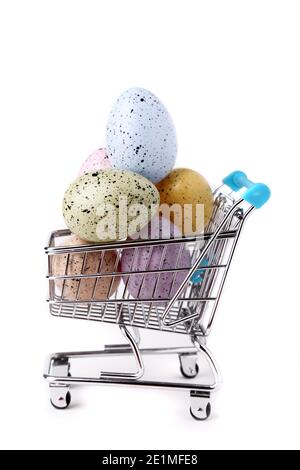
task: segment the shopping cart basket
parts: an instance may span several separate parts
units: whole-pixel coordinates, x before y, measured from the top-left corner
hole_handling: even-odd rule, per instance
[[[137,240],[63,247],[62,238],[71,234],[67,229],[51,233],[49,244],[45,250],[48,256],[49,303],[52,316],[118,324],[127,341],[125,344],[110,345],[99,351],[65,352],[52,354],[47,361],[44,376],[50,384],[51,403],[57,408],[66,408],[71,402],[70,387],[74,384],[120,384],[181,389],[189,392],[191,401],[190,411],[194,418],[202,420],[207,418],[211,412],[210,395],[219,386],[220,376],[214,358],[206,346],[206,340],[211,330],[228,271],[245,221],[253,210],[262,206],[270,198],[270,192],[266,184],[252,183],[243,172],[237,171],[224,178],[223,183],[214,193],[214,209],[211,221],[203,234],[197,236],[167,239]],[[95,377],[73,374],[73,361],[80,359],[116,357],[130,354],[136,359],[136,370],[119,372],[100,371]],[[183,379],[145,380],[144,359],[146,355],[162,355],[178,355]],[[140,348],[140,332],[141,328],[187,335],[192,343],[185,347]],[[152,252],[160,253],[161,259],[158,270],[148,265],[139,270],[133,260],[146,246],[150,260]],[[213,379],[207,383],[195,379],[199,371],[198,356],[205,358]],[[168,295],[159,298],[153,294],[166,275],[171,282]],[[132,258],[131,270],[120,272],[120,261],[126,250],[131,250]],[[176,246],[176,259],[171,267],[164,264],[165,255],[171,244]],[[148,275],[154,276],[155,284],[149,290],[149,298],[139,295]],[[193,265],[183,266],[180,260],[184,250],[189,250]],[[86,268],[91,254],[100,262],[92,273]],[[128,287],[133,280],[138,281],[138,294],[133,298]],[[108,270],[104,260],[110,253],[114,253],[114,264]],[[64,273],[57,274],[54,267],[59,258],[64,267]],[[239,195],[242,188],[247,188],[243,195]],[[99,294],[99,285],[106,288]],[[177,275],[182,280],[178,288]]]

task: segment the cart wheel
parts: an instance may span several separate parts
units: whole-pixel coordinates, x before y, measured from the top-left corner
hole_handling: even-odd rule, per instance
[[[211,413],[210,393],[205,391],[197,390],[191,390],[190,395],[191,400],[190,413],[193,418],[197,420],[201,420],[202,421],[208,419]]]
[[[187,378],[194,378],[198,375],[199,371],[199,367],[197,363],[196,363],[194,367],[184,368],[183,368],[181,364],[180,370],[183,376]]]
[[[57,409],[67,409],[71,402],[71,394],[67,387],[50,387],[51,393],[50,391],[51,395],[50,401],[53,407]]]
[[[211,413],[211,406],[210,402],[206,405],[205,409],[199,408],[192,408],[192,405],[190,408],[190,413],[193,418],[197,420],[203,421],[209,418],[209,417]]]
[[[199,371],[199,367],[197,363],[197,359],[198,359],[197,355],[193,355],[183,354],[179,356],[180,366],[180,370],[182,374],[185,378],[194,378],[198,375]]]

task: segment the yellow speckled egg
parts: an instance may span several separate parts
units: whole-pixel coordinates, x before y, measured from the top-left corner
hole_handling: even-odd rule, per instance
[[[52,255],[52,274],[55,276],[103,273],[111,273],[118,269],[117,262],[117,252],[113,250],[88,252],[85,259],[85,253],[58,254]],[[120,277],[106,276],[108,277],[83,279],[55,279],[55,294],[65,300],[74,300],[87,301],[93,297],[96,300],[104,300],[112,296],[118,287],[120,281]],[[68,247],[73,246],[85,245],[89,244],[75,235],[70,235],[61,241],[60,246]]]
[[[204,207],[204,228],[209,223],[213,210],[213,196],[211,188],[203,176],[191,169],[177,168],[170,172],[169,175],[156,185],[160,195],[160,203],[170,206],[177,204],[177,209],[171,210],[169,214],[170,219],[181,228],[183,235],[187,236],[200,231],[201,225],[203,226],[203,218],[197,217],[196,205],[201,203]],[[190,203],[190,212],[186,209],[183,213],[183,206]],[[163,210],[163,216],[168,215]],[[180,211],[183,217],[179,214]]]
[[[141,175],[126,170],[106,169],[83,174],[72,183],[65,193],[63,201],[63,214],[67,227],[80,238],[93,242],[106,241],[114,241],[132,236],[136,231],[136,226],[134,222],[138,219],[140,228],[145,227],[156,213],[159,205],[159,194],[157,188],[148,180]]]

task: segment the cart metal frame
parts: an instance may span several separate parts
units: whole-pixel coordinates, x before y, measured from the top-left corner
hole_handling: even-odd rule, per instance
[[[52,232],[48,245],[45,249],[48,259],[49,304],[50,312],[53,316],[119,324],[118,325],[126,340],[125,344],[109,345],[98,351],[62,352],[52,354],[47,360],[43,377],[49,382],[51,402],[55,408],[63,409],[69,406],[71,400],[70,387],[75,384],[113,384],[174,389],[189,392],[191,416],[199,420],[207,419],[211,412],[211,395],[220,385],[220,374],[214,358],[206,345],[207,338],[211,330],[232,259],[245,221],[255,208],[261,207],[270,197],[270,192],[267,186],[260,183],[252,183],[244,173],[237,171],[224,178],[223,183],[214,193],[215,199],[214,213],[205,233],[198,236],[169,239],[139,240],[76,246],[60,246],[61,237],[71,234],[67,229]],[[118,267],[123,251],[127,249],[135,250],[135,255],[139,249],[146,247],[150,250],[149,260],[155,249],[160,248],[162,261],[167,249],[173,242],[179,249],[175,265],[166,269],[161,262],[158,270],[144,269],[119,272]],[[100,371],[97,377],[72,376],[72,363],[77,359],[103,358],[110,356],[117,357],[132,354],[136,363],[136,370],[129,372]],[[177,381],[172,378],[160,380],[155,379],[143,380],[145,370],[143,357],[147,355],[163,355],[178,355],[182,374],[186,380]],[[190,338],[191,346],[181,347],[140,348],[140,333],[143,329],[148,329],[185,334]],[[156,283],[153,296],[149,298],[132,298],[128,289],[128,283],[132,276],[141,276],[139,292],[148,274],[156,275]],[[160,300],[154,295],[161,275],[173,276],[169,296]],[[211,382],[207,384],[193,382],[199,371],[198,361],[201,357],[207,361],[211,374]],[[102,256],[96,273],[85,273],[84,266],[89,252],[97,253]],[[114,270],[108,273],[101,270],[104,253],[115,249],[117,253]],[[106,299],[94,298],[97,282],[106,277],[110,278],[110,285]],[[91,297],[83,300],[78,297],[81,281],[91,279],[95,284]],[[64,256],[66,266],[64,275],[53,274],[53,260],[55,256]],[[72,256],[82,256],[82,270],[78,273],[68,273],[68,266]],[[75,298],[68,299],[64,297],[65,282],[75,281],[79,284]],[[186,267],[179,267],[179,260],[184,249],[190,250],[193,265]],[[185,276],[176,292],[172,294],[172,289],[175,284],[176,273],[184,272]],[[112,294],[113,279],[121,276],[123,280],[117,290]],[[234,194],[243,187],[247,187],[246,193],[236,199]],[[61,292],[56,291],[59,282]]]

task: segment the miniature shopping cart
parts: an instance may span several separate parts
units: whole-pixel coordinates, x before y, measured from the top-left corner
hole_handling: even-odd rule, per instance
[[[117,324],[127,340],[126,344],[110,345],[99,351],[67,352],[52,354],[47,362],[44,376],[49,383],[52,406],[60,409],[68,407],[71,400],[70,387],[75,384],[117,384],[177,389],[188,391],[191,401],[190,411],[193,417],[200,420],[207,419],[211,412],[210,395],[219,386],[220,376],[214,359],[206,345],[206,340],[211,330],[228,271],[245,221],[253,210],[262,206],[271,197],[267,185],[252,183],[243,172],[235,171],[224,179],[222,185],[214,193],[214,208],[212,218],[204,234],[197,236],[167,239],[137,240],[64,247],[60,241],[71,233],[66,229],[52,232],[47,249],[50,312],[53,316]],[[159,247],[162,261],[170,244],[177,245],[177,258],[172,267],[166,268],[162,262],[158,270],[132,268],[122,273],[118,267],[125,250],[132,250],[137,254],[140,249],[147,247],[150,254]],[[132,276],[139,276],[141,286],[148,275],[154,275],[158,286],[162,276],[173,276],[171,290],[176,284],[175,277],[180,275],[183,280],[175,292],[159,299],[150,293],[148,298],[132,297],[128,288]],[[132,371],[99,371],[94,377],[86,377],[86,366],[81,374],[73,374],[73,363],[79,359],[84,363],[94,357],[100,360],[132,354],[136,362],[136,369]],[[173,355],[178,356],[182,376],[159,379],[145,378],[144,358],[148,355]],[[189,346],[152,348],[140,348],[140,329],[149,329],[186,335],[190,339]],[[99,265],[93,274],[83,268],[90,252],[99,254]],[[200,355],[210,370],[211,380],[198,382],[197,374],[202,371],[199,365]],[[116,254],[113,269],[104,271],[102,264],[105,254],[113,250]],[[105,298],[96,297],[97,284],[106,278],[109,285]],[[53,268],[56,257],[63,257],[65,264],[65,273],[57,275]],[[75,255],[82,260],[81,269],[68,275],[68,268]],[[193,265],[183,266],[179,259],[183,250],[189,250]],[[81,284],[87,280],[93,287],[86,298],[79,295]],[[77,285],[76,292],[71,299],[63,293],[71,281]],[[239,195],[241,188],[247,188],[243,195]],[[119,276],[118,288],[113,287]]]

